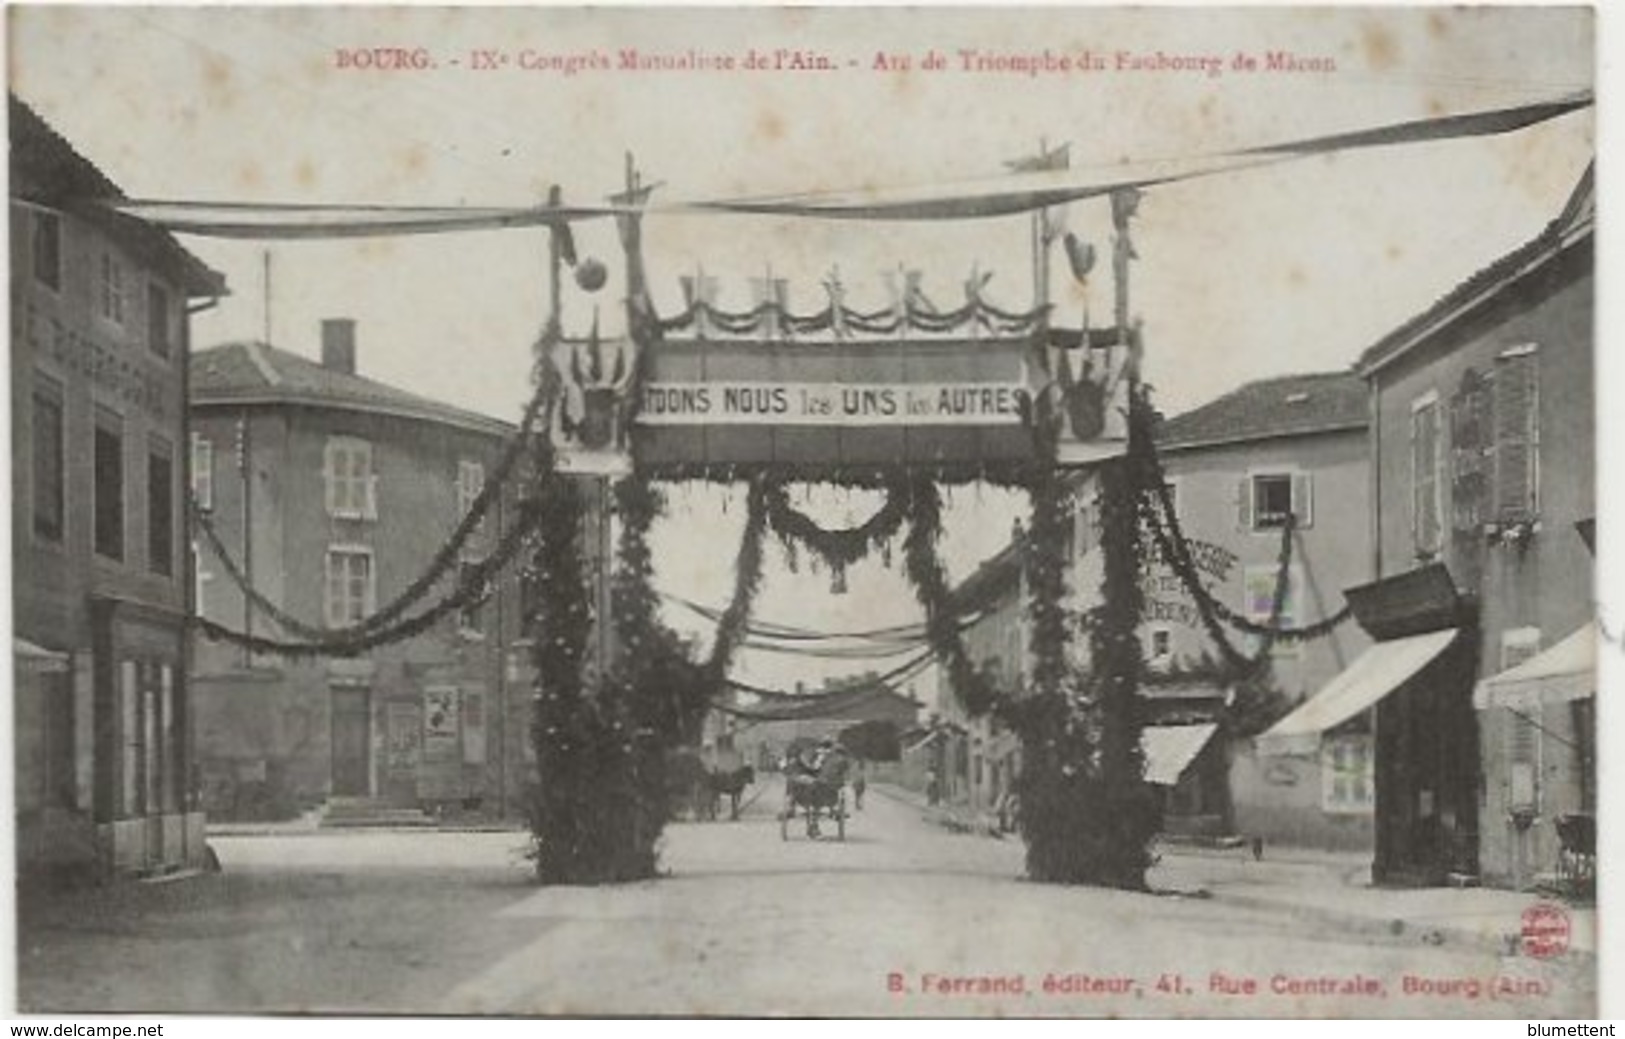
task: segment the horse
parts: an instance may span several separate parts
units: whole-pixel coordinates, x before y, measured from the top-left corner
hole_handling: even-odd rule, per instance
[[[789,821],[799,806],[802,810],[806,823],[808,838],[820,837],[819,819],[827,812],[828,817],[836,821],[840,838],[844,839],[845,808],[843,788],[852,763],[845,750],[835,747],[824,753],[815,765],[803,765],[786,773],[786,806],[781,814],[781,837],[787,838]]]
[[[754,767],[747,764],[733,769],[707,770],[706,779],[710,794],[709,819],[716,820],[721,797],[726,796],[730,799],[730,820],[737,821],[740,815],[741,807],[740,801],[745,788],[754,783],[756,778]]]

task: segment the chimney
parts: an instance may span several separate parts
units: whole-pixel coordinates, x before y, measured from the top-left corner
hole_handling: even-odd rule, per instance
[[[356,374],[356,356],[355,321],[351,319],[324,319],[321,323],[322,366],[330,370],[352,375]]]

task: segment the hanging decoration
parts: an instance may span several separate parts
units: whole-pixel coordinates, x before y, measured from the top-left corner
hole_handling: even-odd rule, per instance
[[[928,641],[937,660],[946,671],[951,689],[967,712],[973,716],[988,713],[995,705],[996,693],[986,676],[973,664],[962,639],[958,616],[938,547],[942,532],[941,517],[942,501],[935,483],[927,477],[913,476],[909,483],[907,500],[910,529],[904,543],[905,569],[925,610]]]
[[[894,478],[887,483],[885,503],[861,526],[827,531],[792,505],[787,487],[783,482],[768,486],[765,499],[768,510],[768,522],[788,549],[797,544],[803,546],[838,574],[880,549],[897,534],[907,513],[908,485],[900,479]]]
[[[735,566],[735,588],[731,601],[719,619],[706,671],[711,681],[718,685],[725,680],[735,652],[743,640],[751,609],[760,586],[765,538],[768,526],[770,486],[766,477],[758,476],[749,483],[747,498],[747,517]]]
[[[875,336],[891,336],[906,332],[942,335],[965,332],[1006,336],[1022,336],[1036,333],[1048,319],[1048,306],[1022,312],[1003,310],[978,295],[969,296],[965,304],[951,311],[938,313],[908,305],[901,308],[889,307],[873,311],[859,311],[846,306],[841,295],[833,294],[824,310],[809,314],[793,314],[777,301],[767,301],[746,312],[726,312],[685,284],[685,310],[659,322],[663,333],[690,333],[695,335],[770,338],[828,333],[844,338],[854,333]]]
[[[303,642],[285,641],[290,646],[311,642],[349,648],[339,655],[352,655],[366,648],[409,636],[392,633],[381,642],[373,641],[360,645],[362,639],[395,627],[395,622],[428,594],[435,584],[461,565],[466,541],[480,526],[511,479],[518,461],[527,454],[535,425],[547,398],[539,384],[522,416],[519,428],[508,442],[495,468],[488,474],[470,507],[422,572],[399,595],[354,625],[335,628],[307,623],[289,613],[253,585],[219,535],[208,512],[188,500],[193,523],[219,561],[226,576],[246,596],[255,609]],[[210,637],[231,640],[233,633],[224,626],[204,621],[199,625]],[[439,610],[437,618],[450,610]]]
[[[490,555],[462,571],[454,588],[442,599],[418,613],[385,626],[342,629],[313,629],[319,636],[302,641],[247,634],[199,616],[192,620],[207,638],[236,645],[256,653],[279,656],[290,659],[337,658],[354,657],[369,650],[409,639],[426,632],[447,616],[472,607],[486,599],[497,576],[516,558],[540,520],[532,503],[521,503],[517,518]],[[251,588],[238,570],[227,571],[246,595]]]

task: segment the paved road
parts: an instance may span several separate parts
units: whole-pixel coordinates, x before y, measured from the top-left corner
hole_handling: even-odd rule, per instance
[[[536,888],[527,884],[522,835],[411,833],[219,839],[224,876],[144,891],[137,905],[105,897],[24,907],[19,991],[24,1008],[391,1011],[425,1013],[1265,1016],[1284,1015],[1573,1017],[1591,1012],[1593,984],[1578,967],[1306,928],[1288,917],[1197,898],[1050,887],[1021,881],[1021,844],[947,832],[922,821],[919,811],[873,791],[842,842],[779,837],[777,787],[768,787],[740,822],[672,825],[662,858],[672,875],[652,882],[604,888]],[[1406,976],[1433,989],[1453,986],[1451,994],[1405,994]]]

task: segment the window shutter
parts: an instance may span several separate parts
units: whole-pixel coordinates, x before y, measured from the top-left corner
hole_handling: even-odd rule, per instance
[[[324,613],[327,626],[332,627],[338,627],[341,623],[336,617],[339,597],[336,593],[335,556],[330,550],[324,557]]]
[[[1252,480],[1248,477],[1243,477],[1238,481],[1236,494],[1237,508],[1237,519],[1238,529],[1244,531],[1252,529],[1253,525],[1252,494]]]
[[[1417,450],[1419,419],[1418,413],[1413,409],[1409,429],[1409,452],[1411,464],[1410,499],[1410,525],[1413,545],[1418,547],[1422,546],[1421,529],[1421,515],[1419,489],[1421,476],[1419,470]]]
[[[1292,498],[1296,524],[1300,528],[1307,528],[1313,526],[1313,483],[1311,474],[1305,473],[1293,474]]]
[[[323,472],[326,512],[330,515],[335,514],[338,506],[337,489],[339,478],[338,466],[340,457],[339,446],[330,440],[325,446]]]
[[[1535,512],[1533,438],[1537,387],[1535,381],[1537,355],[1531,351],[1498,358],[1495,383],[1496,513],[1501,522],[1515,522],[1532,518]]]
[[[373,468],[370,444],[360,444],[355,448],[356,492],[363,499],[359,502],[361,514],[367,519],[372,520],[377,519],[377,478]]]

